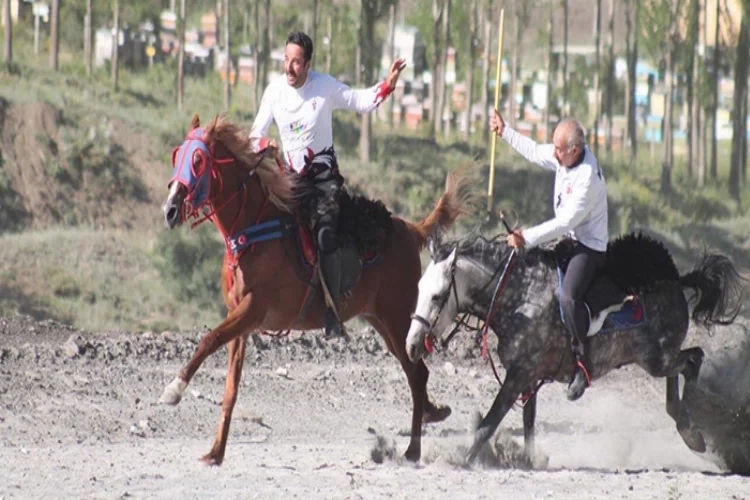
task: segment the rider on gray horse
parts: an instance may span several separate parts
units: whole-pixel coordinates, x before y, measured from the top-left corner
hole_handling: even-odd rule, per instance
[[[366,89],[352,89],[332,76],[310,70],[314,44],[309,36],[298,31],[289,35],[286,42],[284,68],[286,77],[272,81],[265,90],[250,134],[252,138],[263,139],[274,120],[278,128],[287,167],[300,174],[307,183],[314,186],[311,196],[306,196],[304,210],[308,212],[320,256],[321,270],[335,308],[340,291],[341,272],[337,238],[338,204],[339,193],[344,180],[339,171],[333,144],[332,113],[336,109],[345,109],[364,113],[372,111],[393,92],[400,74],[406,65],[402,57],[393,62],[385,81]],[[326,313],[326,334],[341,335],[341,327],[335,310],[328,306]],[[262,139],[257,146],[261,149],[265,148]]]
[[[496,109],[490,119],[490,128],[526,159],[556,173],[553,204],[555,217],[534,227],[513,232],[507,236],[507,243],[514,248],[539,245],[565,235],[570,236],[574,242],[574,249],[563,279],[559,300],[564,324],[571,338],[571,345],[576,358],[576,363],[567,394],[569,400],[575,400],[581,397],[590,382],[584,359],[584,343],[589,327],[590,320],[584,297],[597,271],[604,265],[608,241],[608,223],[606,185],[603,173],[593,153],[586,145],[584,131],[579,122],[573,119],[564,119],[556,126],[552,144],[539,144],[508,127]]]

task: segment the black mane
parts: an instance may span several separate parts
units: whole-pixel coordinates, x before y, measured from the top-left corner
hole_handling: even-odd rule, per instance
[[[343,186],[340,191],[339,202],[339,217],[337,227],[337,236],[341,247],[349,242],[353,243],[360,255],[381,251],[385,243],[391,238],[393,231],[393,222],[391,213],[380,200],[373,200],[361,195],[351,193],[347,187]],[[295,186],[294,196],[297,208],[296,212],[303,222],[310,227],[312,218],[311,209],[311,200],[318,196],[320,192],[313,181],[303,176],[298,176]]]
[[[340,212],[338,224],[339,239],[344,240],[350,238],[361,255],[382,250],[383,244],[391,238],[393,231],[393,220],[390,212],[380,200],[374,200],[362,195],[353,195],[344,188],[341,192],[340,203]]]
[[[629,292],[642,292],[663,281],[679,281],[680,277],[679,272],[670,253],[660,241],[638,232],[625,234],[609,242],[605,267],[605,273],[621,288]],[[433,250],[433,258],[437,261],[445,259],[455,248],[458,255],[471,257],[489,268],[496,268],[507,256],[510,250],[503,237],[499,239],[489,239],[479,235],[454,241],[439,243]],[[562,240],[552,248],[533,247],[524,253],[524,261],[527,266],[533,266],[541,264],[550,269],[555,269],[558,263],[565,269],[570,256],[570,240]]]
[[[510,250],[505,241],[494,238],[488,239],[481,235],[450,241],[440,242],[432,249],[432,256],[435,261],[441,261],[447,258],[455,248],[458,255],[471,257],[487,267],[496,267],[502,260],[506,258]]]

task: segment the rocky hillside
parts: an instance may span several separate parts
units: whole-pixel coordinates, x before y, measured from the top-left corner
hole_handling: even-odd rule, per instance
[[[76,115],[47,103],[12,104],[0,97],[0,230],[37,229],[60,225],[76,225],[115,228],[153,227],[160,223],[158,207],[165,193],[169,170],[152,146],[154,141],[146,134],[133,129],[118,119],[105,116]]]

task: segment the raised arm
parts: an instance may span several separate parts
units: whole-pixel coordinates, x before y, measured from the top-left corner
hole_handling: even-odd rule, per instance
[[[384,82],[368,88],[362,89],[353,89],[336,80],[332,95],[333,104],[335,109],[343,109],[353,111],[360,113],[367,113],[373,111],[391,92]]]
[[[547,169],[556,170],[558,166],[558,162],[555,156],[554,144],[539,145],[534,141],[520,134],[506,125],[504,120],[496,108],[490,115],[490,128],[496,135],[500,136],[519,153],[528,160]]]
[[[554,144],[545,144],[541,145],[529,138],[506,126],[503,131],[502,138],[516,151],[529,161],[550,170],[555,171],[558,166],[558,162],[554,155]]]
[[[364,113],[370,112],[379,106],[394,90],[401,71],[406,67],[404,58],[398,58],[392,63],[388,75],[384,81],[371,87],[363,89],[352,89],[346,85],[331,77],[332,97],[335,109],[344,109]]]

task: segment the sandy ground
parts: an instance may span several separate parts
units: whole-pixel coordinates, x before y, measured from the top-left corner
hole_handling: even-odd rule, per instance
[[[203,332],[164,333],[80,332],[54,322],[37,323],[22,316],[0,319],[0,497],[5,498],[560,498],[750,499],[750,478],[729,472],[716,455],[696,455],[683,444],[664,408],[664,383],[635,368],[625,367],[596,382],[579,402],[567,402],[562,384],[544,386],[539,395],[537,422],[537,463],[533,470],[522,469],[514,457],[523,441],[520,409],[513,410],[502,424],[490,459],[466,469],[461,463],[478,412],[486,412],[499,386],[490,369],[467,335],[428,361],[432,371],[429,386],[434,399],[451,406],[454,413],[444,422],[424,427],[422,462],[413,465],[400,459],[407,445],[411,403],[404,375],[377,335],[368,329],[354,334],[352,341],[323,339],[317,331],[278,340],[260,337],[250,346],[223,467],[207,467],[198,460],[211,446],[218,422],[225,372],[226,352],[223,348],[203,365],[178,407],[157,405],[162,390],[192,353]],[[728,344],[736,354],[742,328],[721,328],[711,337],[699,337],[708,352],[706,366],[725,355]],[[744,406],[732,414],[739,423],[729,431],[736,443],[749,444]]]

